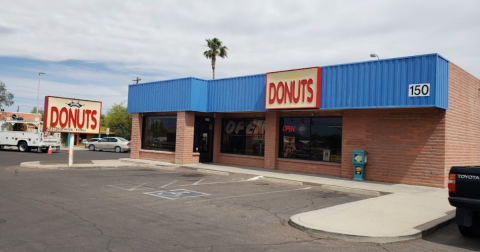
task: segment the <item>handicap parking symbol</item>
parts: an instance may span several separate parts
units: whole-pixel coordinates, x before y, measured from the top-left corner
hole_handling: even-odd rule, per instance
[[[194,191],[183,189],[177,189],[173,190],[165,191],[147,192],[143,194],[145,194],[168,199],[173,200],[181,198],[193,197],[206,196],[210,194],[208,194]]]

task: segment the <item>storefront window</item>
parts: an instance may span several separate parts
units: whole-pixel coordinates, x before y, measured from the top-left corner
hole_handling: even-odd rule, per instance
[[[290,118],[281,118],[280,137],[280,144],[279,157],[285,158],[333,162],[341,162],[342,124],[342,117],[301,118],[288,117]]]
[[[176,133],[176,116],[151,116],[144,118],[144,127],[142,139],[142,148],[145,149],[155,150],[170,151],[175,151]]]
[[[247,155],[264,156],[265,137],[265,119],[222,119],[222,139],[221,152],[223,153],[240,154]]]

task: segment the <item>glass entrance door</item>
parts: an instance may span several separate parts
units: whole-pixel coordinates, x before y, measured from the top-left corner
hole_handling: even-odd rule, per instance
[[[199,162],[213,162],[213,137],[214,133],[213,129],[214,125],[214,118],[208,117],[198,117],[198,115],[195,119],[194,140],[194,152],[200,152]]]

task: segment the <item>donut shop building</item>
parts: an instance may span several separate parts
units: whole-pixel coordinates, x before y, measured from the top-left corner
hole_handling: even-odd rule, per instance
[[[131,158],[161,161],[176,164],[214,163],[219,164],[247,166],[276,170],[291,171],[348,178],[354,178],[354,166],[352,162],[352,152],[363,149],[368,156],[364,171],[365,180],[420,185],[445,188],[448,181],[448,171],[452,165],[480,165],[480,80],[438,54],[423,55],[290,70],[282,70],[270,73],[212,80],[186,78],[130,85],[128,97],[128,112],[133,114]]]

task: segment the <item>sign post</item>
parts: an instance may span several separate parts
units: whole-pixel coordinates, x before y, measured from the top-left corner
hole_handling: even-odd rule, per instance
[[[81,100],[72,98],[55,97],[47,96],[45,98],[45,106],[43,130],[45,132],[55,132],[70,133],[69,149],[69,166],[73,166],[74,134],[100,134],[101,114],[102,103],[98,101]]]
[[[73,159],[74,155],[73,153],[74,147],[73,149],[74,143],[74,134],[70,134],[69,147],[69,158],[68,165],[69,167],[73,165]]]

